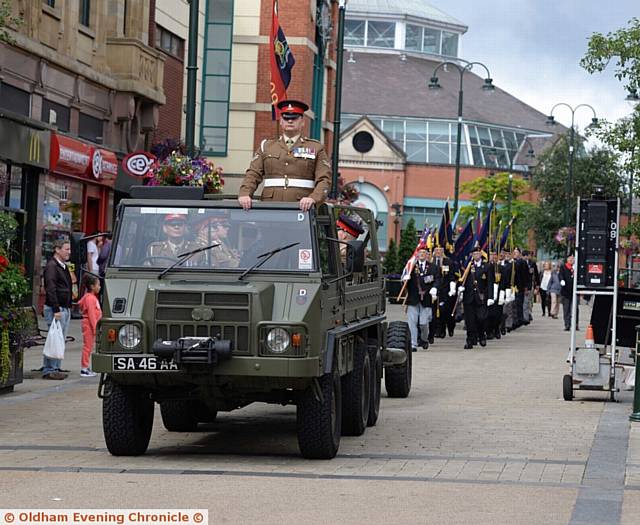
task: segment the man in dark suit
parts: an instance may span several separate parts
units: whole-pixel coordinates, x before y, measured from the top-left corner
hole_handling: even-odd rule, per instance
[[[524,319],[524,305],[525,293],[530,285],[528,280],[530,279],[528,266],[522,257],[522,251],[518,248],[514,248],[513,255],[514,263],[512,269],[514,273],[515,299],[514,303],[515,305],[514,320],[512,328],[514,330],[525,324]]]
[[[488,287],[487,264],[483,261],[482,256],[481,247],[476,240],[472,254],[472,260],[465,278],[458,290],[462,290],[462,299],[464,311],[464,317],[467,334],[464,349],[472,349],[474,345],[479,343],[482,347],[486,346],[485,322],[487,317],[487,302],[488,298],[487,291]]]
[[[60,322],[65,338],[70,320],[70,311],[72,304],[72,280],[68,265],[71,252],[70,241],[59,239],[53,242],[54,252],[53,257],[47,262],[44,272],[44,283],[46,294],[44,309],[44,316],[48,326],[50,327],[54,319]],[[44,379],[55,380],[63,380],[68,376],[61,371],[62,360],[43,356],[43,364],[42,373]]]
[[[444,338],[448,329],[449,337],[453,337],[456,320],[452,313],[455,302],[456,284],[455,268],[452,260],[445,256],[443,247],[435,247],[432,263],[435,277],[435,285],[437,289],[437,301],[434,307],[433,320],[430,329],[431,343],[434,337]]]
[[[420,337],[423,342],[423,348],[427,349],[429,345],[429,323],[432,318],[432,305],[437,295],[437,289],[435,286],[435,276],[432,266],[428,260],[428,252],[424,246],[418,250],[417,258],[414,268],[410,275],[405,278],[407,281],[407,298],[406,303],[408,307],[408,320],[411,336],[412,351],[416,351],[418,346],[418,327],[420,327]]]
[[[563,308],[563,312],[565,331],[569,331],[571,324],[571,315],[573,295],[574,267],[574,255],[567,256],[566,263],[562,265],[559,270],[559,276],[561,287],[561,299]],[[576,310],[576,329],[578,329],[578,307]]]

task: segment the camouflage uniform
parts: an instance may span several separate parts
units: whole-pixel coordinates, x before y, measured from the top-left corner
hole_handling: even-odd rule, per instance
[[[259,184],[270,179],[284,179],[284,185],[272,186],[265,185],[262,192],[261,200],[270,200],[290,202],[296,202],[305,197],[311,197],[318,204],[324,201],[331,186],[331,163],[324,147],[320,142],[304,137],[300,137],[289,150],[283,137],[277,140],[269,139],[264,140],[260,146],[247,170],[238,195],[252,197]],[[315,185],[313,188],[297,187],[296,180],[312,181]]]

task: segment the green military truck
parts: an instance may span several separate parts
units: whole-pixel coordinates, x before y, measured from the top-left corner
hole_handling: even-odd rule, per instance
[[[209,200],[193,188],[140,188],[119,204],[111,252],[105,278],[103,312],[92,357],[92,368],[101,374],[99,394],[103,401],[103,428],[107,448],[113,455],[139,455],[147,451],[157,402],[165,428],[170,431],[193,432],[199,424],[213,422],[220,411],[229,411],[257,402],[297,405],[297,436],[301,454],[307,458],[332,458],[337,454],[341,435],[360,435],[378,420],[382,376],[389,397],[408,397],[411,385],[411,349],[407,323],[385,321],[385,290],[376,236],[377,224],[370,210],[325,204],[304,213],[294,203],[256,202],[250,211],[241,210],[236,200]],[[365,231],[358,240],[339,241],[335,223],[341,212],[360,222]]]

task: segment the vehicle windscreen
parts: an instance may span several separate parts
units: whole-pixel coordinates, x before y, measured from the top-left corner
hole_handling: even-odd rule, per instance
[[[221,270],[228,271],[234,270],[243,271],[261,260],[259,256],[291,243],[300,243],[294,247],[277,253],[262,265],[258,271],[280,271],[307,272],[316,271],[316,255],[313,250],[309,215],[298,210],[267,210],[253,209],[249,212],[239,209],[180,207],[127,206],[123,210],[113,243],[111,267],[131,269],[164,269],[172,265],[185,253],[214,244],[219,245],[193,255],[180,264],[178,270],[183,271]]]

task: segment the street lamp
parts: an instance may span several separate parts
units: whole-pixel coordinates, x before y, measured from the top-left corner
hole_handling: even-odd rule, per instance
[[[566,196],[567,204],[564,210],[564,222],[565,226],[569,226],[569,215],[571,204],[570,202],[571,196],[573,172],[573,164],[575,144],[575,132],[574,119],[576,111],[580,108],[583,107],[589,108],[593,113],[593,117],[589,127],[594,127],[598,125],[598,119],[594,108],[588,104],[578,104],[575,108],[566,103],[562,102],[553,106],[546,122],[549,125],[554,125],[556,124],[553,112],[557,107],[562,106],[568,108],[571,112],[571,118],[569,156],[568,176],[566,186]]]
[[[509,156],[509,168],[508,191],[508,216],[511,217],[512,201],[512,194],[513,168],[515,160],[521,148],[527,143],[529,147],[525,158],[535,158],[535,154],[532,143],[525,137],[519,147],[515,142],[505,135],[504,140],[513,147],[508,149],[515,152],[514,154]],[[493,156],[495,154],[496,166],[499,166],[497,149],[495,147],[490,150]]]
[[[458,211],[459,195],[460,163],[462,124],[463,100],[463,84],[464,74],[472,69],[474,65],[480,65],[486,72],[487,76],[482,87],[483,91],[493,91],[495,88],[488,68],[482,62],[470,62],[460,59],[456,59],[460,62],[466,63],[463,66],[456,62],[448,61],[441,62],[434,70],[429,82],[428,89],[434,90],[442,88],[438,81],[437,72],[445,66],[450,65],[454,67],[458,70],[460,76],[458,98],[457,130],[456,151],[454,202],[453,211],[454,215]]]
[[[391,205],[394,211],[394,236],[396,240],[397,243],[398,241],[398,227],[402,214],[401,210],[402,206],[400,203],[396,202]]]

